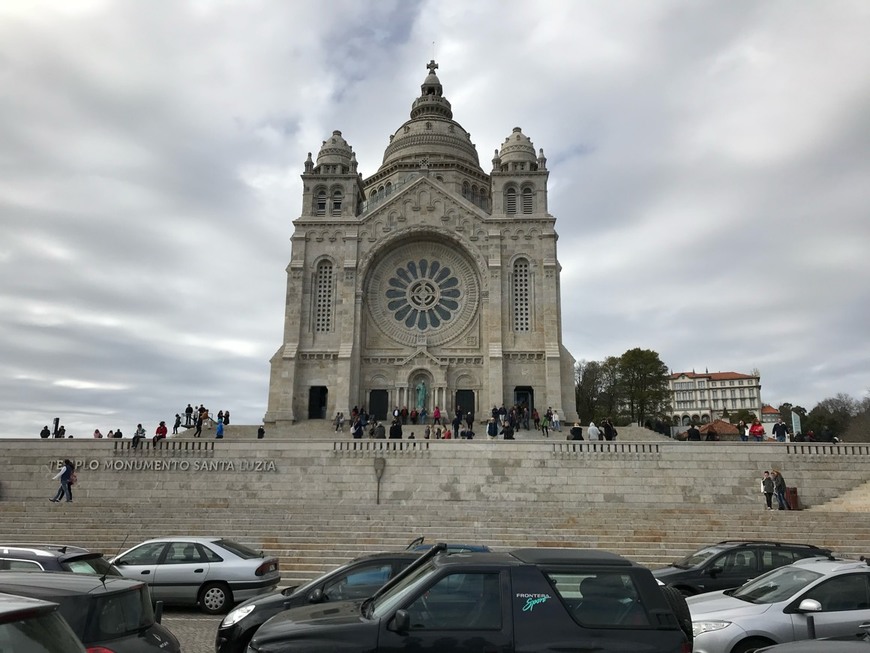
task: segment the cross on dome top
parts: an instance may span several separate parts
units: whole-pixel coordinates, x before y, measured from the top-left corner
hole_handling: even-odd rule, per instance
[[[439,67],[433,58],[427,65],[427,68],[431,74],[435,74],[435,70]]]

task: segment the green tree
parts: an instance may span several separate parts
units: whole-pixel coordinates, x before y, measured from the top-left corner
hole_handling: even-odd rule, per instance
[[[575,393],[577,414],[584,421],[594,419],[599,400],[602,393],[602,363],[595,361],[578,361],[575,366]]]
[[[791,403],[786,402],[778,406],[778,410],[783,421],[790,427],[792,423],[792,409],[793,407]]]
[[[748,425],[752,423],[757,417],[755,413],[744,408],[739,410],[731,415],[730,418],[731,423],[736,424],[741,420]]]
[[[646,419],[663,415],[670,411],[668,379],[668,369],[655,351],[637,348],[626,351],[619,359],[619,388],[623,403],[632,421],[643,423]]]
[[[820,439],[826,431],[835,436],[844,437],[852,420],[859,412],[859,403],[849,395],[841,393],[833,397],[825,399],[818,403],[808,414],[802,424],[803,431],[806,433],[811,430],[815,433],[816,439]]]
[[[857,414],[852,418],[844,435],[844,439],[849,442],[865,442],[870,441],[870,397],[865,397],[857,404]]]
[[[595,414],[595,418],[599,423],[603,418],[610,417],[616,419],[623,412],[621,409],[623,398],[621,391],[620,374],[620,358],[613,356],[608,356],[601,364],[601,372],[602,392]]]

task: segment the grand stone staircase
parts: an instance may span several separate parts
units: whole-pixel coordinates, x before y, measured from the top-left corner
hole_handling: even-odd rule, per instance
[[[427,442],[353,441],[322,423],[306,423],[256,442],[256,427],[230,426],[223,441],[180,436],[154,449],[129,450],[129,441],[0,441],[0,463],[5,471],[0,488],[0,542],[40,541],[73,544],[114,554],[145,539],[166,535],[218,535],[235,539],[279,557],[285,584],[296,584],[364,552],[401,549],[413,538],[487,544],[498,550],[524,546],[570,546],[608,549],[657,568],[703,545],[726,539],[770,539],[817,544],[853,557],[870,553],[870,447],[835,448],[769,444],[677,443],[641,429],[620,429],[619,443],[566,443],[564,433],[546,441],[539,435],[522,432],[516,442]],[[757,470],[775,466],[788,471],[785,477],[799,484],[809,511],[766,511],[757,484]],[[46,500],[54,488],[51,466],[67,455],[85,463],[74,504],[52,504]],[[230,471],[179,472],[168,463],[270,460],[278,468],[272,472]],[[376,491],[372,462],[383,458],[387,470]],[[122,471],[125,465],[151,462],[147,470]]]

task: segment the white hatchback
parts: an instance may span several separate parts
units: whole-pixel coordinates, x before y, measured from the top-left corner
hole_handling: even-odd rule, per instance
[[[771,571],[748,582],[739,588],[697,595],[687,599],[693,623],[694,639],[694,653],[747,653],[772,644],[809,639],[808,620],[813,619],[816,637],[862,636],[860,625],[870,620],[870,568],[866,562],[832,558],[807,559]]]

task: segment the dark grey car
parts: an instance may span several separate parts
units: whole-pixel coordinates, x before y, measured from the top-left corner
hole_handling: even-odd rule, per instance
[[[807,544],[744,540],[726,540],[700,549],[664,568],[653,570],[653,575],[661,582],[677,589],[686,596],[738,587],[753,578],[769,571],[806,558],[832,555],[831,550]]]
[[[20,596],[0,593],[0,652],[51,653],[85,653],[84,647],[61,616],[57,613],[57,604]]]
[[[65,619],[75,634],[88,649],[107,650],[117,653],[180,653],[179,642],[170,631],[157,622],[152,605],[151,597],[146,584],[124,578],[55,572],[10,572],[0,573],[0,592],[38,599],[59,604],[58,611]],[[14,648],[9,650],[18,651],[40,650]]]

